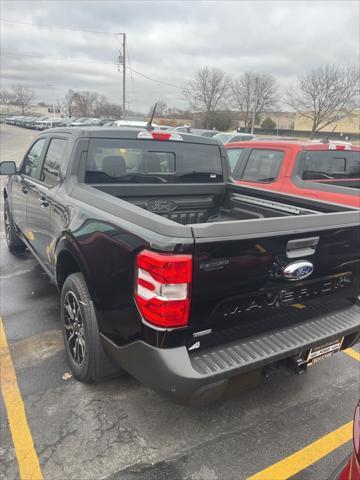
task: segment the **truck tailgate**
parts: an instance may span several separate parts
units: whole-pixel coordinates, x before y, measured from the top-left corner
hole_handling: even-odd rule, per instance
[[[230,231],[225,224],[214,226],[218,232],[208,230],[206,225],[192,226],[195,242],[191,316],[190,325],[195,335],[209,329],[215,331],[243,325],[239,335],[248,336],[279,327],[280,318],[279,313],[283,311],[282,322],[295,321],[295,316],[291,315],[291,311],[302,309],[315,302],[329,301],[337,298],[354,300],[359,293],[359,212],[346,212],[342,213],[282,218],[272,222],[272,231],[267,231],[267,220],[242,222],[238,227],[232,222]],[[288,265],[305,260],[313,266],[313,272],[306,278],[302,278],[301,269],[299,277],[290,279],[285,277],[284,270]],[[331,302],[333,310],[338,308],[339,302]]]

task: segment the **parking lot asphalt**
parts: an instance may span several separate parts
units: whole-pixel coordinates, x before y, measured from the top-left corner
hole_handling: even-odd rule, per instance
[[[303,376],[290,376],[279,370],[268,380],[256,372],[246,377],[234,379],[223,399],[210,406],[188,407],[173,404],[126,375],[114,380],[97,384],[82,384],[73,378],[63,379],[64,374],[69,372],[64,353],[59,319],[59,299],[57,291],[30,253],[14,256],[8,252],[1,225],[0,252],[0,313],[19,390],[43,478],[51,480],[134,479],[243,480],[284,460],[280,467],[256,478],[272,480],[292,477],[298,480],[326,480],[331,472],[352,449],[349,435],[336,449],[333,432],[352,420],[354,409],[359,398],[360,364],[356,357],[341,352],[317,364]],[[2,429],[0,454],[1,458],[0,479],[10,480],[19,478],[19,465],[12,421],[3,392],[0,408]],[[1,160],[19,160],[35,132],[1,124]],[[315,448],[312,458],[304,447],[322,438],[326,447],[324,451]],[[286,467],[288,473],[282,477],[278,476]],[[288,457],[298,451],[298,458]]]

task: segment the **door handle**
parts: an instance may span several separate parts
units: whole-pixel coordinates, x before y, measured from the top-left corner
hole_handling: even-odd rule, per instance
[[[24,185],[21,189],[22,193],[27,194],[28,192],[28,190]]]
[[[287,243],[286,250],[286,254],[287,258],[295,258],[313,255],[315,252],[319,241],[319,237],[311,237],[307,238],[289,240]]]
[[[49,206],[49,202],[47,198],[45,196],[41,196],[40,195],[39,200],[41,207],[45,207]]]

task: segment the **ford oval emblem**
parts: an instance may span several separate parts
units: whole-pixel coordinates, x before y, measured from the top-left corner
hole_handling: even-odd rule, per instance
[[[177,209],[177,205],[174,201],[163,199],[165,200],[152,200],[148,202],[147,207],[148,210],[155,213],[167,213]]]
[[[292,281],[296,281],[301,280],[308,277],[313,273],[314,267],[312,263],[308,261],[303,260],[301,261],[297,261],[290,264],[285,267],[283,271],[283,276],[288,280]]]

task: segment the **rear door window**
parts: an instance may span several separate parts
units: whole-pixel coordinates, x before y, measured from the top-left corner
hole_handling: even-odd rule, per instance
[[[342,179],[347,180],[356,178],[360,178],[360,153],[351,151],[335,151],[328,150],[326,151],[312,151],[302,152],[300,155],[300,175],[303,180],[330,182]]]
[[[244,180],[255,182],[272,182],[277,179],[284,157],[284,151],[261,149],[253,149],[250,154],[241,178]]]

